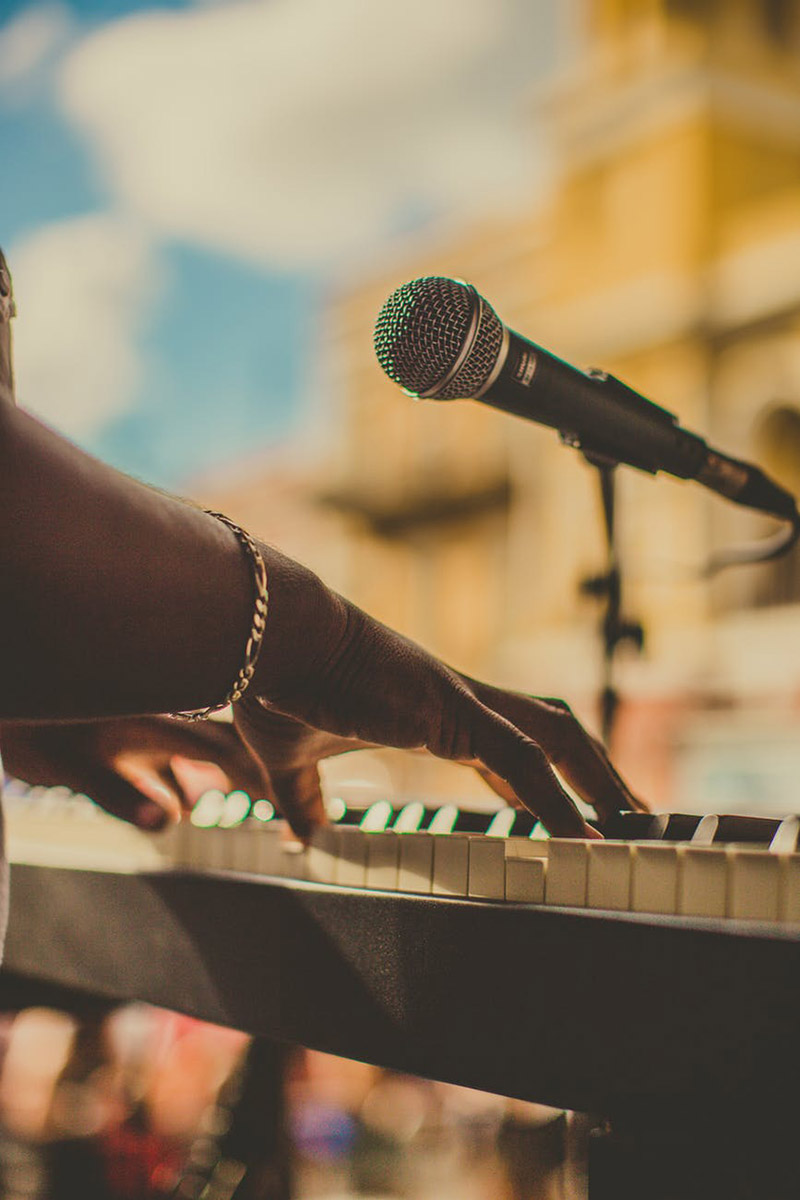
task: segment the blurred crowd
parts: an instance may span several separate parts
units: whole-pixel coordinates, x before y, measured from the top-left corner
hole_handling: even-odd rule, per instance
[[[233,1200],[345,1200],[349,1197],[396,1200],[558,1200],[581,1195],[586,1182],[581,1157],[583,1118],[551,1109],[414,1078],[307,1050],[281,1051],[253,1042],[242,1034],[139,1004],[75,1016],[51,1009],[33,1008],[3,1015],[0,1031],[0,1197],[4,1200]],[[277,1085],[280,1102],[268,1098]]]

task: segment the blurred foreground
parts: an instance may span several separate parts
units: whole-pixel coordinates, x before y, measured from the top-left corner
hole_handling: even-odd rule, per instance
[[[296,1048],[285,1055],[259,1043],[254,1056],[247,1036],[146,1006],[136,1005],[80,1019],[46,1008],[3,1016],[0,1085],[0,1197],[7,1200],[156,1200],[167,1197],[251,1200],[346,1200],[349,1196],[404,1200],[564,1200],[585,1195],[585,1140],[590,1120],[549,1108],[395,1074],[370,1066]],[[254,1086],[262,1102],[244,1114],[235,1107],[247,1087],[247,1066],[262,1073]],[[280,1096],[263,1099],[277,1085]]]

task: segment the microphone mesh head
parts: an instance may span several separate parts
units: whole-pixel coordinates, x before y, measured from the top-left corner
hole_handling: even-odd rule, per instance
[[[403,284],[387,300],[380,311],[375,328],[374,343],[379,362],[390,378],[415,396],[432,391],[436,399],[472,398],[480,392],[495,365],[502,344],[503,326],[492,309],[472,288],[461,282],[449,278],[425,277]],[[477,329],[465,359],[452,378],[447,378],[466,345],[476,309],[479,305],[481,310]]]

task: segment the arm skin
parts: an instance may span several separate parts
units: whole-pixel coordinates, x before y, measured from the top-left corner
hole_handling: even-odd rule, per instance
[[[159,493],[97,461],[10,403],[0,401],[0,676],[0,720],[64,719],[187,710],[222,701],[239,669],[252,615],[253,585],[248,562],[236,537],[217,520],[182,502]]]
[[[185,799],[173,786],[172,757],[187,753],[181,723],[165,718],[143,723],[137,715],[184,711],[222,702],[238,672],[251,623],[254,595],[249,563],[233,532],[207,514],[123,475],[85,453],[13,405],[8,293],[4,312],[0,255],[0,737],[7,756],[41,778],[59,771],[75,786],[89,780],[95,800],[139,823],[154,824],[136,808],[144,796],[175,818]],[[201,760],[209,750],[237,776],[271,793],[301,838],[324,819],[318,769],[321,758],[376,744],[422,751],[475,768],[506,800],[537,812],[552,833],[598,837],[587,827],[552,767],[604,818],[620,809],[645,806],[634,798],[604,754],[563,703],[505,691],[460,674],[330,590],[313,572],[262,543],[271,599],[263,642],[251,685],[237,707],[223,747],[215,733],[195,734],[189,756]],[[65,726],[30,732],[36,722],[73,724]]]

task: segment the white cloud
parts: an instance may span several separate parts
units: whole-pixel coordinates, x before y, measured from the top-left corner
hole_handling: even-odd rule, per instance
[[[554,8],[552,0],[315,0],[238,0],[232,3],[177,12],[153,11],[115,22],[87,38],[66,60],[59,93],[67,113],[90,137],[118,202],[159,231],[276,265],[294,266],[363,255],[411,211],[432,208],[458,212],[495,204],[529,177],[536,164],[535,142],[519,100],[520,87],[539,76],[547,53],[536,41]]]
[[[18,401],[67,434],[79,440],[89,437],[131,405],[139,378],[139,363],[135,336],[147,304],[159,290],[159,280],[149,242],[134,224],[111,216],[103,215],[67,220],[44,227],[9,249],[8,258],[12,272],[18,312],[14,333]]]
[[[63,48],[72,30],[72,20],[65,6],[58,3],[49,3],[23,9],[0,28],[0,85],[3,89],[20,87],[28,83],[53,55]]]

